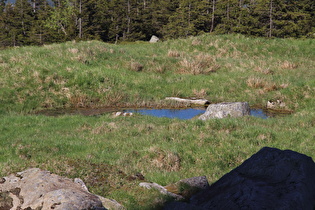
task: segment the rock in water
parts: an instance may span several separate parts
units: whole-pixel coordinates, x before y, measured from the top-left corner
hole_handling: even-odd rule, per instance
[[[235,117],[240,117],[245,116],[250,114],[250,108],[248,103],[246,102],[231,102],[229,103],[210,104],[205,113],[198,118],[199,119],[204,120],[216,118]]]
[[[283,151],[278,149],[265,147],[255,154],[241,165],[222,177],[208,189],[196,194],[190,199],[190,203],[186,205],[188,209],[268,209],[297,210],[295,209],[311,210],[315,209],[315,165],[313,159],[307,156],[290,150]],[[173,202],[164,209],[180,209],[183,203]]]

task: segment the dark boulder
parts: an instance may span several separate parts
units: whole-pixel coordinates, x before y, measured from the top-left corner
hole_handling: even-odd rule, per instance
[[[315,209],[315,165],[313,159],[307,156],[290,150],[283,151],[278,149],[265,147],[242,164],[221,178],[208,189],[196,194],[192,196],[189,203],[184,205],[186,209],[273,209],[282,210],[295,209],[311,210]],[[178,202],[173,202],[165,208],[180,209],[183,205]]]

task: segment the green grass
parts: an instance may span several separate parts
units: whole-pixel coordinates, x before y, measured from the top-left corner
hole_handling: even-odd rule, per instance
[[[161,99],[170,96],[190,97],[194,96],[206,98],[212,102],[233,101],[247,101],[252,105],[264,106],[267,100],[282,99],[287,105],[287,109],[295,110],[307,108],[312,101],[312,94],[315,82],[314,75],[315,54],[313,50],[315,45],[315,40],[272,39],[250,38],[239,35],[209,36],[209,35],[152,44],[142,42],[128,45],[112,45],[96,41],[84,42],[71,42],[40,47],[26,47],[0,51],[0,72],[2,76],[0,80],[1,89],[0,94],[1,105],[0,112],[5,113],[9,112],[30,113],[40,109],[53,108],[87,107],[122,106],[170,106]]]
[[[38,167],[70,178],[79,177],[84,180],[91,191],[106,197],[115,199],[129,209],[150,209],[159,208],[167,199],[154,190],[143,189],[137,185],[141,182],[134,174],[140,173],[144,175],[146,181],[167,185],[185,178],[206,175],[211,184],[265,146],[294,150],[314,158],[315,122],[314,106],[315,102],[315,40],[273,39],[250,38],[239,35],[226,35],[216,36],[204,35],[186,39],[172,40],[155,44],[150,44],[142,42],[122,45],[112,45],[96,41],[84,42],[70,42],[39,47],[12,48],[0,51],[0,175],[4,176],[31,167]],[[253,117],[230,119],[214,119],[209,121],[168,119],[137,115],[130,117],[113,117],[110,113],[91,117],[65,115],[58,117],[37,116],[32,114],[39,110],[56,108],[150,106],[160,107],[181,105],[163,101],[167,96],[194,97],[206,98],[212,102],[247,101],[253,106],[264,107],[267,101],[279,99],[286,103],[285,110],[293,110],[293,114],[283,117],[272,118],[265,120]]]
[[[314,115],[295,115],[265,120],[253,117],[247,117],[239,119],[227,119],[203,121],[195,120],[181,120],[143,116],[115,118],[108,114],[97,117],[69,116],[56,117],[36,116],[6,116],[0,123],[1,155],[0,164],[1,174],[5,175],[31,167],[39,167],[67,177],[80,177],[85,181],[92,192],[115,199],[127,207],[149,208],[149,204],[158,204],[153,200],[158,194],[154,191],[140,188],[138,185],[141,180],[131,178],[137,173],[143,174],[146,181],[167,185],[182,179],[197,176],[206,175],[210,183],[212,183],[229,171],[236,167],[264,146],[275,147],[281,149],[290,149],[313,157],[315,152],[314,142],[315,124]]]

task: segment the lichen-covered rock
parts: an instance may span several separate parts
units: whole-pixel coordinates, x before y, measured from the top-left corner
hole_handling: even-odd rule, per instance
[[[246,102],[231,102],[229,103],[210,104],[205,113],[198,118],[199,119],[204,120],[216,118],[235,117],[240,117],[245,116],[250,114],[250,108],[248,103]]]
[[[287,150],[282,151],[278,149],[265,147],[242,164],[221,178],[208,189],[196,194],[190,198],[190,202],[185,204],[186,209],[271,209],[294,210],[296,209],[311,210],[315,209],[315,163],[310,157],[293,151]],[[183,203],[173,202],[164,208],[173,210],[181,209]]]
[[[65,209],[69,210],[74,209],[105,209],[99,196],[89,193],[85,185],[82,180],[78,179],[74,182],[73,180],[53,174],[48,171],[41,170],[37,168],[32,168],[18,173],[15,175],[12,174],[1,179],[0,186],[0,209]]]

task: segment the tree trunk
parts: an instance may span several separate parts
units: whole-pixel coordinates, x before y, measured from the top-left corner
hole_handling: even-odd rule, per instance
[[[79,14],[80,16],[78,21],[79,23],[78,22],[79,30],[79,38],[82,39],[82,1],[80,0],[79,3]]]
[[[270,0],[269,16],[269,30],[268,37],[272,37],[273,22],[273,15],[272,17],[273,9],[273,0]]]
[[[127,37],[130,33],[130,27],[131,19],[130,15],[131,13],[131,9],[130,0],[128,0],[127,3],[127,10],[128,8],[127,13]]]
[[[215,0],[212,0],[212,13],[211,24],[210,33],[213,32],[214,28],[215,14]]]

